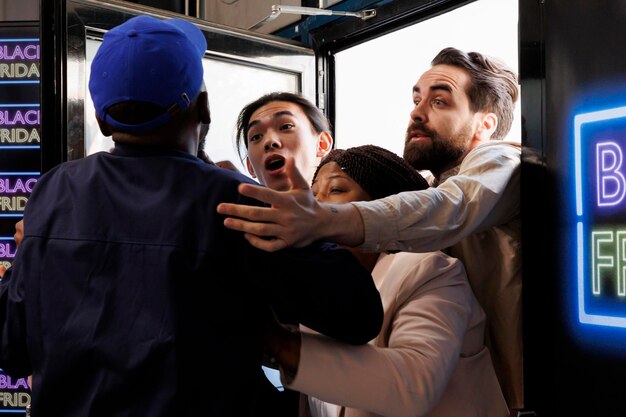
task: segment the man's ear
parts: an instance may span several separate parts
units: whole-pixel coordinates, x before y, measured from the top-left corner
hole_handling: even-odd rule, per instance
[[[490,140],[497,127],[498,123],[498,119],[495,113],[490,112],[490,113],[478,114],[481,118],[477,129],[475,135],[477,140],[481,141],[486,141]]]
[[[252,177],[253,178],[257,178],[256,175],[256,174],[252,165],[250,162],[249,158],[246,158],[246,165],[248,170]]]
[[[198,100],[197,104],[198,108],[200,121],[205,124],[210,124],[211,120],[210,114],[210,110],[208,98],[208,93],[205,91],[201,91],[198,96]]]
[[[100,130],[102,134],[106,137],[112,136],[112,132],[109,125],[105,122],[102,120],[96,115],[96,119]]]
[[[333,139],[331,135],[327,132],[323,132],[319,134],[317,142],[317,149],[316,156],[321,158],[327,155],[332,149],[333,143]]]

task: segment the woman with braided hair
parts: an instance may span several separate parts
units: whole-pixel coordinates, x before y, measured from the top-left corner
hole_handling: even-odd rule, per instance
[[[485,314],[472,293],[462,262],[439,251],[424,253],[361,253],[354,249],[363,265],[370,270],[382,298],[385,314],[381,333],[366,346],[349,346],[302,328],[296,332],[277,325],[268,350],[280,366],[282,378],[287,387],[308,395],[302,403],[301,415],[317,417],[429,416],[508,417],[508,408],[497,380],[488,349],[484,345]],[[425,189],[428,185],[415,169],[394,153],[372,144],[343,150],[332,150],[321,162],[315,173],[312,187],[315,197],[320,201],[336,203],[371,200],[402,192]]]

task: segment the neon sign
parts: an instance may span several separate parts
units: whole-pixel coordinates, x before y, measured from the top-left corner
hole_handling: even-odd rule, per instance
[[[40,103],[41,57],[41,50],[38,24],[24,26],[0,25],[0,165],[2,172],[0,172],[0,265],[10,268],[17,252],[17,246],[13,239],[16,224],[23,216],[28,199],[40,175],[41,165],[41,107]],[[6,407],[18,407],[18,411],[23,411],[23,401],[13,397],[14,388],[3,386],[2,373],[0,369],[0,413]]]
[[[19,407],[23,408],[30,403],[30,389],[26,378],[15,379],[0,372],[0,407],[6,408],[7,407]],[[17,413],[17,410],[13,411]]]
[[[626,162],[624,158],[626,150],[626,106],[576,115],[574,121],[575,180],[576,198],[577,272],[578,316],[580,323],[626,328]]]
[[[0,265],[10,268],[16,256],[18,249],[13,237],[15,225],[23,216],[24,210],[31,193],[38,180],[41,170],[41,108],[40,61],[41,55],[39,35],[39,24],[35,22],[18,26],[11,24],[4,26],[0,21],[0,165],[2,172],[0,172]],[[15,379],[5,374],[0,368],[0,413],[15,413],[24,414],[26,405],[30,403],[30,389],[25,378]]]
[[[21,217],[23,213],[28,197],[37,181],[39,173],[16,173],[8,172],[4,173],[0,172],[0,217]]]
[[[39,172],[0,172],[0,218],[8,218],[9,222],[9,232],[10,236],[0,237],[0,264],[6,268],[10,267],[16,254],[17,248],[16,244],[12,236],[13,224],[18,221],[23,215],[24,210],[29,197],[39,177]]]
[[[11,265],[13,260],[15,257],[17,248],[15,243],[12,237],[0,237],[0,265],[8,269]]]
[[[40,43],[38,38],[6,38],[0,40],[0,85],[6,84],[16,89],[28,88],[27,84],[40,83]],[[7,149],[39,149],[41,140],[40,133],[41,116],[39,103],[22,103],[20,99],[18,103],[0,103],[0,147]]]
[[[28,83],[35,82],[39,82],[40,76],[40,44],[38,39],[11,38],[0,39],[0,83],[18,83],[23,82]]]
[[[0,104],[0,148],[18,149],[39,148],[41,140],[40,135],[41,114],[40,113],[39,104]]]

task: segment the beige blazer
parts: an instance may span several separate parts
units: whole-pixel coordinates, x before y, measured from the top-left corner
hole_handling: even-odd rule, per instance
[[[358,209],[365,226],[365,240],[360,249],[379,252],[383,250],[405,250],[411,252],[423,252],[451,248],[449,254],[463,262],[472,288],[487,317],[486,338],[496,373],[510,408],[524,409],[523,388],[521,221],[520,179],[521,175],[520,143],[493,140],[485,142],[471,150],[459,165],[443,173],[439,179],[438,186],[419,191],[404,192],[378,200],[350,203]]]
[[[309,395],[308,408],[302,414],[316,416],[372,417],[377,416],[406,417],[426,416],[503,417],[508,416],[508,409],[495,374],[488,349],[484,345],[485,314],[472,294],[462,263],[440,252],[425,253],[399,253],[392,255],[381,255],[372,274],[382,297],[385,315],[381,333],[365,346],[349,346],[320,335],[307,332],[303,333],[300,363],[295,379],[285,386]]]

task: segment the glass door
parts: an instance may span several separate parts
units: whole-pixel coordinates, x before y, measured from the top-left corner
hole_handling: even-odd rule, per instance
[[[66,66],[59,69],[63,80],[66,106],[66,160],[80,158],[98,151],[106,151],[113,145],[111,139],[103,137],[97,126],[93,105],[87,89],[90,65],[106,31],[139,14],[146,14],[161,18],[184,18],[197,25],[205,35],[208,47],[204,58],[205,80],[209,94],[212,122],[206,141],[205,150],[214,161],[230,160],[243,174],[249,174],[239,158],[234,139],[236,117],[244,105],[266,93],[273,91],[283,91],[298,92],[315,102],[315,58],[312,50],[294,41],[214,24],[182,15],[146,7],[116,1],[66,0],[64,14],[67,28],[66,33],[59,34],[65,41],[59,52],[66,54]]]

